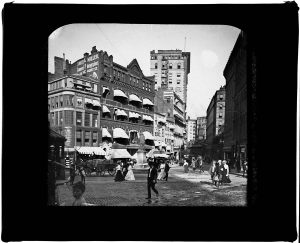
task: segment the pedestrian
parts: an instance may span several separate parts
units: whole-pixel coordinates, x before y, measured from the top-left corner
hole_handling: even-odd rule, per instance
[[[121,162],[122,161],[118,161],[117,163],[116,170],[116,175],[114,179],[116,181],[123,181],[124,179],[124,177],[122,173]]]
[[[81,161],[81,164],[77,166],[81,179],[81,180],[85,185],[85,174],[83,166],[83,161]]]
[[[162,180],[162,179],[165,175],[164,168],[165,170],[165,164],[161,162],[160,165],[158,172],[159,172],[157,179],[158,180]]]
[[[158,192],[155,188],[155,184],[157,183],[157,169],[155,167],[153,162],[149,162],[149,164],[150,168],[148,170],[147,181],[148,197],[145,199],[151,199],[151,188],[155,193],[158,198],[159,194]]]
[[[211,177],[212,182],[213,180],[213,179],[216,167],[216,161],[214,160],[213,159],[212,164],[209,170]]]
[[[70,167],[70,181],[69,179],[70,185],[73,185],[75,178],[75,164],[72,163]]]
[[[226,160],[223,160],[222,162],[222,166],[220,168],[222,176],[222,184],[225,183],[230,183],[231,181],[229,177],[229,168],[227,164]]]
[[[215,166],[213,176],[213,184],[218,188],[219,188],[220,182],[220,177],[221,179],[220,172],[220,167],[219,162],[217,162],[213,160],[213,163],[215,163]]]
[[[123,177],[125,178],[126,175],[128,171],[128,164],[125,160],[123,164],[122,162],[122,167]]]
[[[193,171],[195,172],[196,168],[196,161],[194,157],[192,157],[192,163],[191,163]]]
[[[166,161],[164,170],[165,174],[164,178],[162,179],[165,179],[166,182],[168,179],[168,173],[170,168],[169,163],[169,161]]]
[[[244,160],[243,163],[243,176],[244,178],[245,174],[247,174],[248,169],[247,160]]]
[[[78,181],[78,182],[74,184],[72,190],[73,188],[73,196],[75,199],[72,205],[73,206],[86,206],[87,204],[83,196],[83,195],[85,191],[85,186],[83,182],[82,181]]]
[[[189,169],[188,168],[188,163],[185,159],[184,162],[183,166],[184,170],[184,173],[188,173]]]
[[[203,172],[204,172],[203,167],[203,160],[201,156],[199,158],[199,169],[200,173]]]
[[[125,177],[125,180],[130,181],[135,180],[135,179],[132,168],[133,164],[133,162],[130,162],[128,166],[128,171]]]

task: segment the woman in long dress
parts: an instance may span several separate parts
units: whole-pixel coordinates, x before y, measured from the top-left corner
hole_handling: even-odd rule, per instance
[[[135,179],[132,168],[133,163],[131,162],[130,161],[128,168],[127,167],[128,171],[125,177],[125,180],[130,181],[135,180]]]
[[[116,175],[114,179],[116,181],[123,181],[124,179],[124,175],[123,177],[121,164],[120,160],[117,164],[116,171]]]
[[[165,169],[165,164],[161,162],[160,167],[160,172],[157,178],[157,180],[163,180],[161,179],[165,176],[164,167]]]
[[[184,171],[186,173],[188,173],[189,169],[188,168],[188,163],[185,159],[184,161],[184,165],[183,163]]]

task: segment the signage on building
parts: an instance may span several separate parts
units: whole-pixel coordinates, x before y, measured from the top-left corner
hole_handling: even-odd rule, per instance
[[[93,55],[92,55],[87,58],[88,59],[83,59],[77,62],[77,74],[81,75],[84,74],[88,74],[85,76],[90,76],[94,78],[98,79],[98,77],[95,72],[96,71],[98,70],[99,58],[98,53]]]
[[[72,133],[71,127],[65,127],[64,131],[64,135],[66,139],[65,144],[66,147],[71,147],[71,131]]]

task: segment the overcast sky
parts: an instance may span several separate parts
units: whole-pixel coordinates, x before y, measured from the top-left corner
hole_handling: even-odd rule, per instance
[[[239,34],[240,30],[235,27],[222,25],[153,25],[131,24],[70,24],[62,27],[53,32],[49,38],[49,71],[54,73],[54,56],[63,57],[64,52],[66,58],[73,63],[82,57],[85,52],[90,52],[93,46],[96,46],[99,51],[103,50],[114,57],[114,62],[126,67],[134,58],[136,58],[145,76],[150,76],[150,51],[153,50],[177,49],[184,50],[191,53],[191,60],[190,73],[188,77],[187,106],[187,113],[191,118],[195,118],[199,116],[206,116],[206,110],[213,95],[220,86],[225,84],[225,79],[223,76],[223,71],[233,47]]]

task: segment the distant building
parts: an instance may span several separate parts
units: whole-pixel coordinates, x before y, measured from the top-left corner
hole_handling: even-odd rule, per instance
[[[197,121],[196,134],[196,139],[203,140],[207,139],[206,138],[206,118],[205,116],[203,117],[197,117]]]
[[[186,125],[187,123],[187,130],[186,128],[187,134],[187,141],[188,143],[194,141],[196,139],[196,135],[197,121],[196,119],[190,119],[190,118],[189,116]]]
[[[150,70],[151,75],[155,76],[155,88],[156,90],[161,87],[164,88],[168,88],[174,91],[180,98],[184,104],[184,110],[186,109],[187,95],[188,74],[190,73],[190,52],[183,52],[180,50],[158,50],[156,53],[154,50],[150,52],[150,63],[151,67]]]
[[[238,37],[224,70],[224,76],[226,80],[226,104],[224,136],[224,155],[226,159],[235,160],[239,161],[241,167],[241,161],[247,157],[247,68],[247,35],[242,31]]]
[[[219,134],[219,129],[224,125],[225,117],[225,86],[223,86],[218,90],[217,90],[212,98],[210,103],[207,109],[207,112],[206,121],[207,119],[206,130],[207,150],[208,154],[211,158],[220,159],[215,157],[219,157],[219,153],[214,145],[216,136]]]
[[[184,139],[185,131],[184,105],[184,104],[180,97],[171,89],[163,88],[159,88],[155,93],[154,103],[158,113],[165,115],[167,122],[168,128],[167,126],[167,131],[169,136],[167,145],[172,146],[173,144],[173,150],[175,157],[179,158],[180,151],[182,147],[185,143]],[[173,142],[172,140],[173,137]]]

